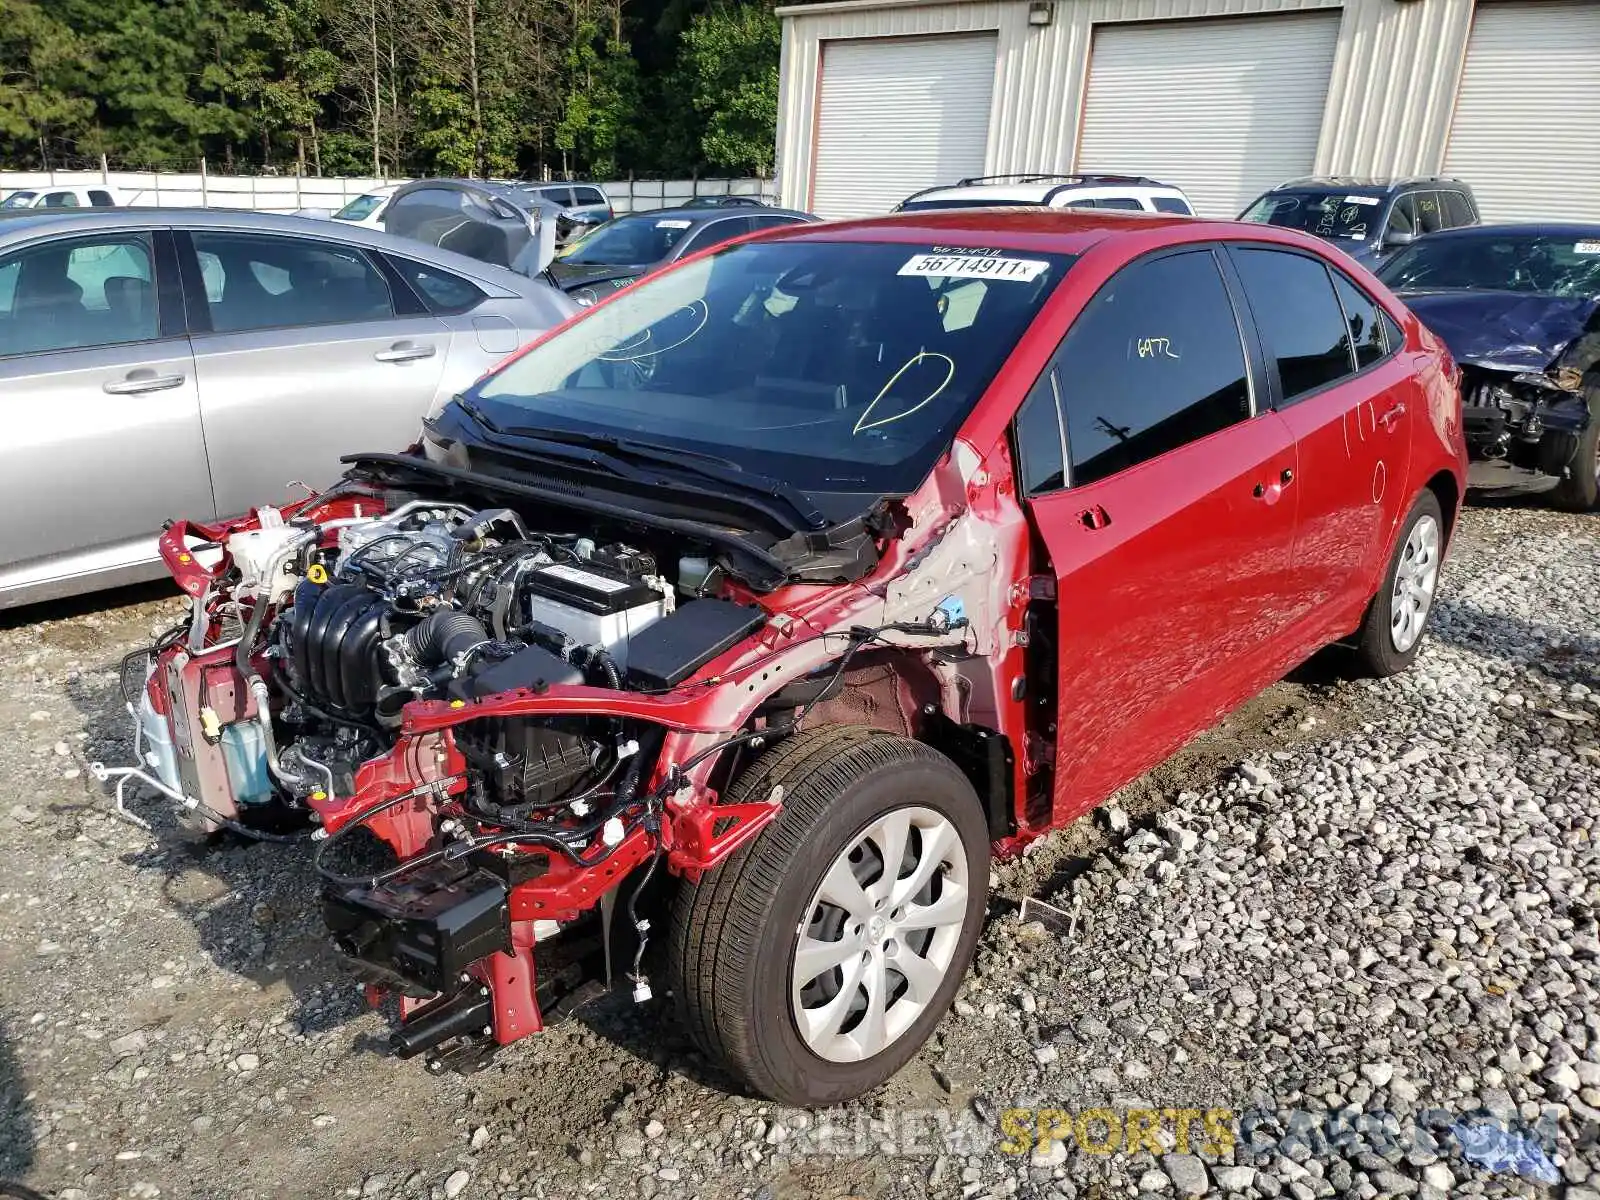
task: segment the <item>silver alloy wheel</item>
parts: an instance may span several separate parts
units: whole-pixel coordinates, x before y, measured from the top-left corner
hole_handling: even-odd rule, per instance
[[[926,807],[905,807],[886,812],[860,833],[830,866],[808,904],[796,938],[790,985],[793,1017],[802,1040],[815,1055],[832,1062],[861,1062],[880,1053],[904,1034],[926,1010],[945,979],[961,938],[968,902],[968,855],[958,830],[944,815]]]
[[[1391,637],[1394,649],[1403,655],[1414,646],[1423,632],[1434,596],[1440,565],[1440,531],[1438,523],[1432,515],[1423,515],[1409,532],[1395,574],[1391,603]]]

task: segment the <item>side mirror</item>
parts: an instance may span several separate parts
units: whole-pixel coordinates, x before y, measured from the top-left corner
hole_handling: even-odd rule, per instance
[[[1385,233],[1384,244],[1389,247],[1402,247],[1412,244],[1416,239],[1415,233],[1402,230],[1392,230]]]

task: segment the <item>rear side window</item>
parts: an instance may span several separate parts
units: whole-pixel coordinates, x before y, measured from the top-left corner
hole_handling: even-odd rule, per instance
[[[79,197],[74,192],[55,192],[46,194],[41,205],[46,208],[73,208],[80,207]]]
[[[91,206],[98,207],[115,207],[113,198],[108,192],[101,190],[89,190],[88,195]]]
[[[1193,215],[1193,211],[1186,201],[1179,197],[1163,196],[1158,195],[1151,198],[1156,211],[1181,215]]]
[[[573,190],[574,204],[582,206],[589,206],[606,205],[606,200],[598,189],[591,187],[575,187]]]
[[[1418,235],[1434,232],[1443,227],[1443,222],[1438,194],[1431,192],[1418,192],[1405,195],[1398,201],[1396,207],[1404,211],[1412,230]]]
[[[1439,194],[1443,206],[1446,227],[1451,228],[1475,224],[1477,220],[1477,216],[1469,199],[1464,193],[1456,191],[1444,191]]]
[[[1381,310],[1375,301],[1340,272],[1333,271],[1332,276],[1354,352],[1356,369],[1361,370],[1381,360],[1387,352]]]
[[[1143,211],[1143,207],[1137,199],[1130,197],[1100,197],[1097,206],[1104,209]]]
[[[740,217],[720,220],[708,223],[692,234],[680,252],[680,256],[691,254],[722,243],[751,231],[751,218]]]
[[[391,292],[382,274],[357,249],[303,238],[196,231],[191,235],[207,293],[213,330],[220,333],[286,327],[355,323],[392,317],[395,313]]]
[[[386,255],[391,264],[423,298],[429,310],[438,315],[456,315],[469,310],[485,299],[485,293],[471,282],[453,274],[406,259]]]
[[[1299,254],[1265,249],[1235,249],[1234,258],[1266,352],[1276,362],[1284,403],[1349,375],[1354,368],[1349,333],[1326,266],[1319,260]]]
[[[1052,364],[1064,406],[1073,485],[1092,483],[1240,422],[1250,415],[1248,376],[1239,328],[1213,252],[1201,249],[1131,264],[1098,291],[1069,331]]]

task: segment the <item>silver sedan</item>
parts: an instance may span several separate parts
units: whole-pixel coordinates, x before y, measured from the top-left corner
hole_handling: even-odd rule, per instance
[[[577,310],[573,302],[546,284],[449,252],[357,227],[246,212],[116,209],[92,213],[26,212],[0,219],[0,390],[7,414],[0,454],[0,608],[161,575],[153,538],[167,517],[222,518],[298,494],[291,480],[322,487],[338,477],[340,454],[369,449],[400,449],[415,440],[421,420],[506,355]]]

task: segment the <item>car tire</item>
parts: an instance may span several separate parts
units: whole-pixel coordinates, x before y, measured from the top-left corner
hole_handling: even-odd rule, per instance
[[[1588,427],[1574,439],[1567,434],[1565,440],[1575,443],[1572,454],[1565,462],[1571,473],[1549,494],[1552,504],[1567,511],[1588,512],[1600,505],[1600,379],[1588,384],[1584,391],[1590,417]]]
[[[1369,677],[1387,677],[1406,669],[1419,654],[1438,584],[1447,534],[1439,500],[1433,491],[1425,488],[1417,497],[1402,526],[1380,588],[1370,602],[1354,646],[1359,674]]]
[[[789,1105],[826,1106],[861,1096],[896,1074],[917,1051],[946,1011],[972,959],[986,909],[990,859],[989,836],[981,805],[969,781],[949,760],[923,744],[865,727],[829,726],[801,732],[763,754],[742,773],[726,794],[728,803],[762,801],[779,792],[782,810],[761,833],[698,883],[682,885],[675,900],[669,944],[670,976],[681,1017],[698,1046],[752,1092]],[[882,845],[894,845],[902,829],[899,887],[886,887]]]

